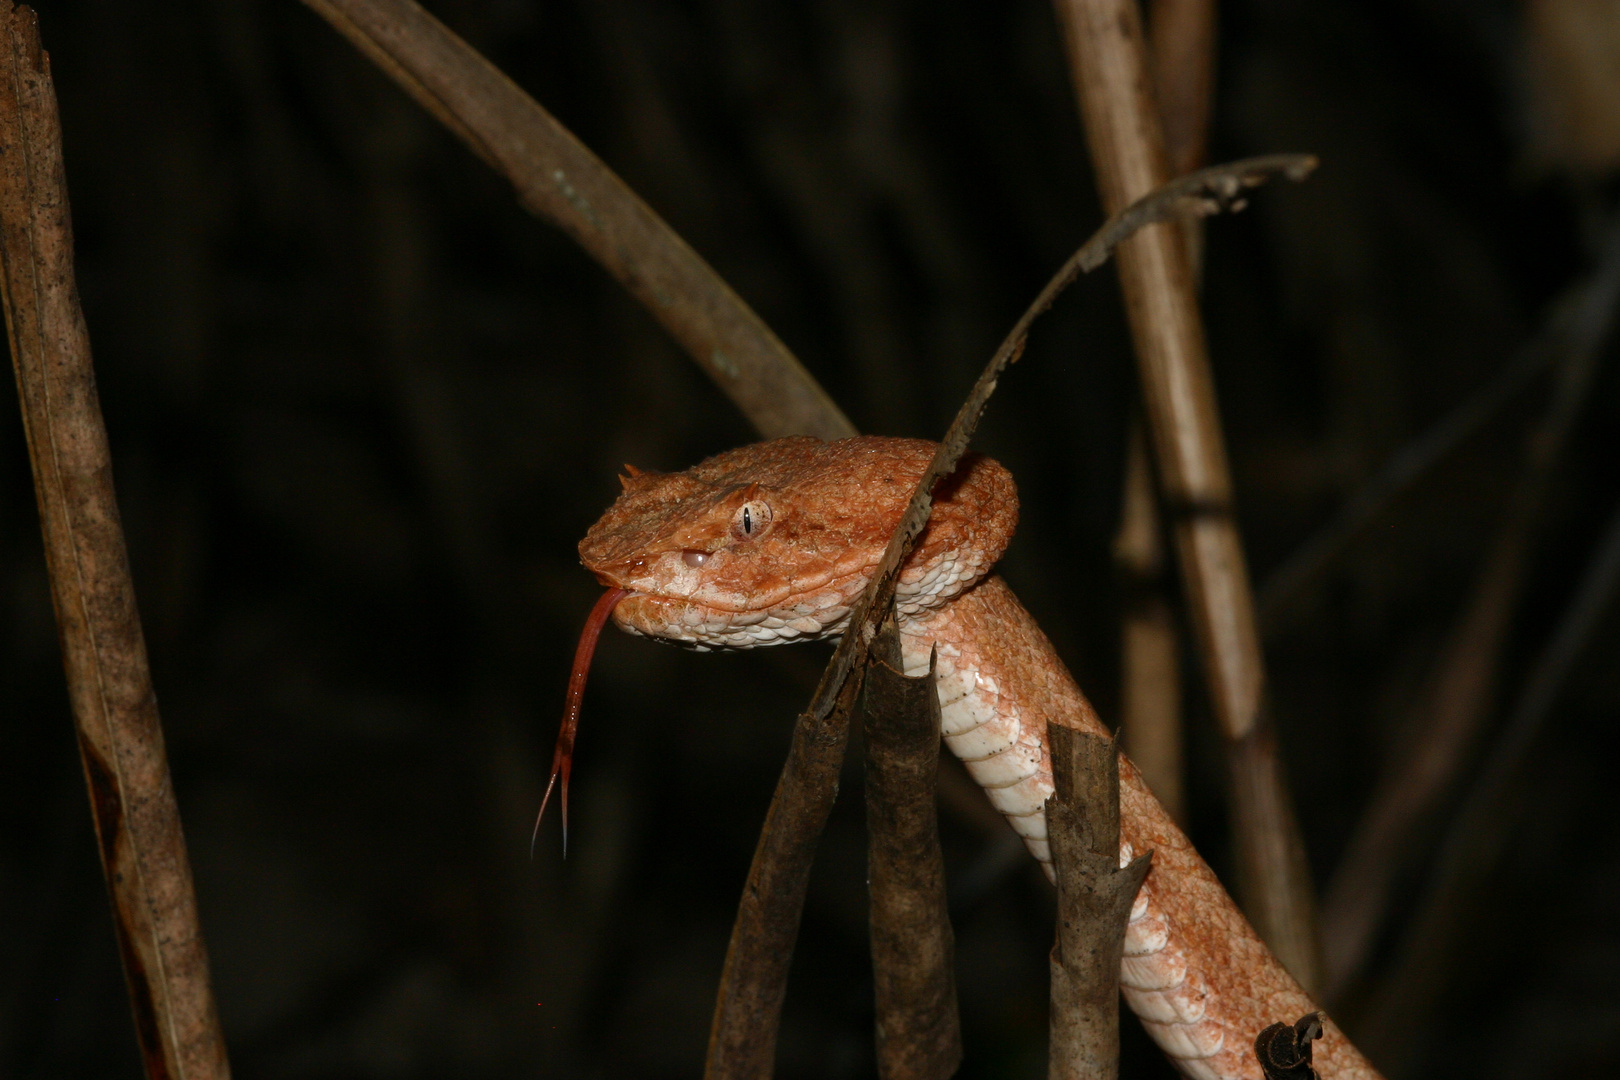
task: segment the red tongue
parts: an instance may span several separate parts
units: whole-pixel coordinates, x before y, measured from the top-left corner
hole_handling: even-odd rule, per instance
[[[615,587],[609,589],[596,603],[586,621],[577,647],[567,691],[565,709],[558,736],[551,773],[531,839],[531,858],[544,811],[557,780],[561,775],[561,805],[564,857],[566,857],[568,817],[568,793],[573,751],[586,681],[598,639],[614,607],[627,594],[627,590]]]

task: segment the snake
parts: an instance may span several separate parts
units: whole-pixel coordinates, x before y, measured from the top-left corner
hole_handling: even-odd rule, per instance
[[[582,563],[607,589],[582,634],[553,772],[566,786],[581,693],[597,634],[609,618],[622,631],[702,651],[751,648],[838,637],[844,629],[936,447],[926,440],[871,436],[828,441],[799,435],[736,448],[674,474],[625,468],[621,494],[578,544]],[[906,674],[926,674],[932,654],[944,741],[1052,878],[1045,805],[1054,790],[1047,739],[1049,723],[1106,736],[1110,733],[1039,626],[994,568],[1015,533],[1020,505],[1011,472],[987,456],[969,455],[934,491],[932,515],[897,579],[895,601]],[[1120,755],[1121,865],[1150,850],[1152,866],[1128,916],[1119,983],[1125,1002],[1182,1074],[1195,1080],[1262,1080],[1253,1042],[1271,1024],[1321,1010],[1265,946],[1205,861],[1158,802],[1127,755]],[[1379,1075],[1326,1013],[1316,1067],[1326,1080],[1378,1080]]]

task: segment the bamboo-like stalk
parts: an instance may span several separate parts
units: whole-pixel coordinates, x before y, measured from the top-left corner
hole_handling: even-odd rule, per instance
[[[1166,154],[1171,174],[1179,177],[1200,167],[1205,163],[1212,112],[1216,43],[1216,0],[1152,0],[1147,12],[1156,97],[1163,126]]]
[[[1151,0],[1147,12],[1154,89],[1164,137],[1169,176],[1185,175],[1206,163],[1214,91],[1217,29],[1215,0]],[[1196,284],[1202,277],[1204,230],[1202,221],[1188,221],[1180,226],[1187,252],[1188,264]]]
[[[0,283],[44,538],[46,560],[82,761],[146,1074],[154,1080],[227,1080],[230,1068],[211,990],[207,957],[112,483],[110,454],[96,390],[88,337],[76,290],[71,227],[54,86],[33,10],[0,0],[0,34],[4,39],[0,76]]]
[[[1318,968],[1313,896],[1298,828],[1263,708],[1264,670],[1246,563],[1231,507],[1231,484],[1202,327],[1185,249],[1173,227],[1149,227],[1119,247],[1119,271],[1136,349],[1163,492],[1172,514],[1182,576],[1216,717],[1227,744],[1242,897],[1257,930],[1306,988],[1316,985]],[[1104,208],[1111,213],[1164,182],[1168,171],[1137,0],[1055,0]]]
[[[1182,698],[1179,631],[1170,603],[1162,525],[1152,463],[1139,417],[1132,422],[1128,439],[1120,524],[1114,544],[1115,561],[1126,591],[1121,640],[1121,738],[1148,784],[1173,819],[1183,821],[1183,777]],[[1149,13],[1154,81],[1165,132],[1166,154],[1173,176],[1192,172],[1204,163],[1212,100],[1215,42],[1215,0],[1153,0]],[[1196,280],[1201,262],[1203,230],[1200,218],[1178,222]]]
[[[730,398],[765,438],[804,433],[831,440],[854,435],[856,430],[824,390],[761,319],[682,238],[567,129],[501,71],[412,0],[304,0],[513,186],[526,209],[560,227],[641,303]]]

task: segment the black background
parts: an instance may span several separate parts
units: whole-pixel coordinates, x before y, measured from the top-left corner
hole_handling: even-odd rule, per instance
[[[794,717],[825,660],[824,646],[700,657],[610,633],[598,656],[577,757],[569,860],[549,824],[532,862],[526,850],[578,627],[597,592],[574,546],[616,491],[620,463],[670,470],[752,438],[751,430],[630,298],[310,12],[291,0],[41,0],[40,18],[61,101],[83,294],[143,615],[236,1077],[669,1077],[697,1075],[733,907]],[[504,68],[615,168],[753,304],[866,432],[939,434],[979,366],[1046,277],[1100,220],[1050,7],[1038,2],[689,0],[446,0],[431,9]],[[1251,566],[1262,580],[1391,454],[1490,377],[1544,321],[1547,304],[1588,267],[1602,178],[1575,179],[1533,156],[1519,7],[1500,0],[1231,0],[1223,6],[1213,158],[1307,149],[1324,164],[1305,186],[1276,185],[1209,229],[1204,303]],[[1609,1076],[1620,1061],[1620,847],[1610,795],[1620,777],[1605,737],[1620,700],[1612,619],[1585,652],[1526,768],[1505,858],[1467,920],[1414,1069],[1436,1076]],[[66,704],[24,445],[10,388],[0,416],[0,1076],[133,1077],[139,1069]],[[1538,384],[1361,540],[1268,648],[1275,710],[1318,881],[1330,873],[1390,747],[1408,738],[1424,677],[1472,582],[1546,395]],[[1045,319],[991,407],[977,445],[1010,466],[1021,483],[1024,523],[1003,568],[1107,717],[1117,715],[1119,592],[1109,556],[1135,379],[1113,280],[1086,280]],[[1003,833],[972,801],[944,800],[942,827],[953,881],[968,1077],[1044,1077],[1048,887],[1027,861],[996,871]],[[858,772],[851,771],[817,864],[780,1042],[783,1077],[873,1075]],[[1555,624],[1615,501],[1618,386],[1607,362],[1558,473],[1504,667],[1505,704]],[[1194,837],[1219,870],[1227,867],[1219,760],[1197,689],[1190,724]],[[1165,1076],[1162,1060],[1128,1019],[1122,1076]]]

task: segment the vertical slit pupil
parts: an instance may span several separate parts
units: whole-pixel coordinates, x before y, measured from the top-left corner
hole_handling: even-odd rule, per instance
[[[750,509],[745,506],[743,510],[743,515],[742,520],[745,533],[751,534],[752,530],[751,516]]]

